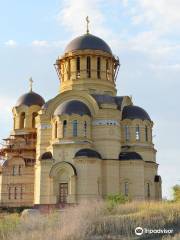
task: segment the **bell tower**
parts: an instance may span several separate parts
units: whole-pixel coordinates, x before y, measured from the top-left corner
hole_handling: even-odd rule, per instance
[[[58,57],[56,61],[55,66],[60,82],[60,92],[71,90],[76,90],[87,91],[90,93],[105,94],[113,96],[116,95],[116,79],[118,72],[120,64],[119,63],[119,59],[114,56],[111,49],[105,41],[100,38],[93,35],[89,33],[89,17],[86,18],[87,26],[86,33],[83,35],[76,38],[69,43],[65,49],[64,54]]]

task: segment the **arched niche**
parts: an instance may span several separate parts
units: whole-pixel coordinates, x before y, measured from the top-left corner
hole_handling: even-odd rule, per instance
[[[68,172],[70,176],[77,176],[77,173],[75,168],[72,164],[68,162],[62,161],[63,162],[59,162],[52,166],[51,170],[50,171],[50,177],[56,177],[56,176],[59,171],[63,171],[63,170]]]
[[[52,180],[53,194],[55,196],[57,205],[58,204],[75,203],[76,203],[76,179],[77,173],[75,167],[70,163],[63,161],[64,162],[59,162],[52,166],[51,170],[49,175]]]

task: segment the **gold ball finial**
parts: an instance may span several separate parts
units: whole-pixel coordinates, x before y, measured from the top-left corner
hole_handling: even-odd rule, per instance
[[[88,15],[86,18],[87,25],[87,29],[86,33],[89,34],[89,25],[90,21]]]
[[[33,88],[33,82],[35,81],[32,80],[32,76],[29,80],[30,86],[30,92],[32,92]]]

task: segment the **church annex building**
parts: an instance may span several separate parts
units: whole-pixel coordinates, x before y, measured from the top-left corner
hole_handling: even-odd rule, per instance
[[[132,99],[128,96],[116,96],[116,82],[119,66],[119,59],[114,56],[110,47],[104,40],[91,34],[87,29],[87,33],[72,40],[67,46],[63,54],[57,58],[55,65],[60,82],[60,89],[58,95],[46,102],[41,96],[32,90],[32,84],[29,92],[22,95],[13,108],[14,125],[9,137],[4,140],[4,144],[0,152],[0,207],[33,206],[39,208],[60,207],[66,204],[76,204],[83,200],[102,199],[111,194],[122,193],[134,200],[161,200],[161,178],[158,174],[158,165],[156,161],[156,150],[152,141],[152,135],[153,121],[145,110],[133,104]]]

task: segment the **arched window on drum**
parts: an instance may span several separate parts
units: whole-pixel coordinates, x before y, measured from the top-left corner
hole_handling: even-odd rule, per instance
[[[87,77],[90,78],[91,78],[91,58],[89,55],[87,58],[87,66],[85,67],[87,67],[86,71],[87,73]]]
[[[25,127],[25,112],[22,112],[20,116],[20,129],[26,128]]]
[[[76,78],[80,78],[80,57],[77,57],[76,60]]]
[[[63,123],[63,138],[66,137],[67,133],[67,120],[64,120]]]
[[[84,132],[84,137],[87,137],[87,121],[84,121],[84,125],[83,127],[84,129],[83,128]]]
[[[99,56],[97,59],[97,78],[100,79],[101,77],[101,59]]]
[[[32,128],[36,128],[36,123],[35,119],[37,116],[38,115],[37,112],[33,112],[32,117]]]
[[[77,126],[78,125],[77,120],[73,120],[72,124],[73,132],[73,137],[77,137],[78,133]]]
[[[58,124],[56,120],[54,128],[54,137],[57,138],[58,136]]]

